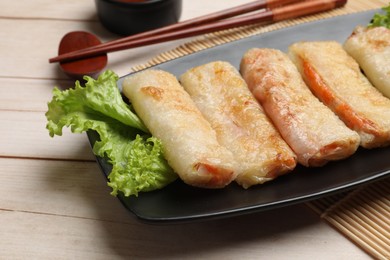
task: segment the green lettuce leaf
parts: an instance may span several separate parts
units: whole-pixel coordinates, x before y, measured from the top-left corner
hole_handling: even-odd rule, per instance
[[[121,191],[125,196],[138,195],[138,193],[162,188],[176,179],[178,177],[169,166],[163,155],[161,141],[150,135],[140,119],[123,100],[116,84],[118,76],[111,71],[104,71],[97,80],[86,76],[86,86],[84,87],[77,81],[74,88],[62,91],[57,88],[53,89],[53,99],[48,104],[48,109],[46,116],[48,121],[46,127],[49,131],[50,136],[57,135],[61,136],[63,127],[70,127],[72,132],[77,133],[93,130],[98,133],[100,140],[95,142],[93,149],[94,154],[101,157],[106,157],[112,166],[112,170],[108,177],[108,185],[113,189],[111,194],[116,195]]]
[[[47,117],[49,119],[49,124],[53,131],[49,128],[51,136],[61,133],[63,127],[70,117],[77,115],[85,116],[90,114],[94,115],[99,114],[108,116],[117,120],[126,125],[148,132],[147,129],[137,115],[131,111],[130,106],[124,102],[116,84],[118,77],[114,72],[107,70],[101,74],[97,80],[87,76],[83,78],[86,80],[85,87],[82,87],[79,81],[76,81],[74,89],[70,89],[66,91],[60,91],[57,87],[53,91],[53,101],[49,105],[49,109],[47,113]]]
[[[390,29],[390,3],[387,7],[383,7],[382,10],[386,11],[385,12],[384,14],[376,13],[373,18],[368,25],[368,28],[376,27],[380,27],[381,26]]]

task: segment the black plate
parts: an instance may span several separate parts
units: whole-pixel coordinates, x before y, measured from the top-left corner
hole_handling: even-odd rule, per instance
[[[318,198],[338,192],[353,188],[361,184],[370,182],[388,176],[390,169],[390,148],[368,150],[359,149],[356,154],[345,160],[330,163],[320,168],[307,168],[299,166],[292,172],[273,181],[265,184],[256,186],[246,190],[235,184],[221,190],[209,190],[190,187],[179,180],[163,189],[141,194],[137,197],[130,197],[118,196],[124,206],[142,220],[154,222],[169,222],[190,221],[230,216],[275,208]],[[253,47],[263,47],[276,48],[286,52],[289,45],[295,42],[305,40],[335,40],[343,43],[357,25],[366,25],[378,10],[355,14],[339,16],[334,18],[316,21],[247,38],[219,46],[167,62],[154,67],[168,71],[178,76],[185,72],[189,68],[209,62],[219,60],[227,61],[238,67],[241,58],[245,51]],[[107,176],[112,168],[105,159],[97,158],[103,172]],[[89,131],[88,136],[92,144],[98,137]]]

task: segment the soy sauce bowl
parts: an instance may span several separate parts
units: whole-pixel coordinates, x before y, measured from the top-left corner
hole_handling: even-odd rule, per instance
[[[106,29],[114,33],[125,36],[135,34],[165,26],[178,22],[181,15],[182,7],[182,0],[95,0],[95,4],[97,9],[97,13],[100,21]]]

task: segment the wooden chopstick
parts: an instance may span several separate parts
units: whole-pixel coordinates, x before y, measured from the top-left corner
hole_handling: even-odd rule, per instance
[[[71,56],[78,52],[89,51],[98,47],[100,48],[125,42],[133,41],[139,39],[149,37],[156,35],[176,31],[193,26],[197,26],[224,19],[247,13],[258,10],[265,9],[270,9],[295,2],[301,1],[303,0],[259,0],[253,2],[230,8],[213,13],[194,18],[184,21],[160,28],[155,29],[122,38],[108,42],[86,48],[79,50],[73,51],[69,53],[60,55],[57,57],[50,59],[49,62],[53,62],[60,61],[64,58]]]
[[[60,62],[64,59],[70,58],[74,55],[79,52],[90,51],[97,48],[102,48],[107,46],[119,44],[120,43],[133,41],[138,39],[150,37],[154,35],[157,35],[180,30],[186,28],[191,27],[195,27],[201,25],[228,18],[247,13],[258,10],[267,9],[272,9],[276,7],[297,2],[303,0],[260,0],[230,8],[213,13],[191,19],[153,30],[151,30],[122,38],[108,42],[82,49],[63,54],[49,60],[50,63],[60,61]]]
[[[179,30],[187,27],[196,26],[232,17],[254,11],[264,9],[272,9],[279,6],[290,4],[296,2],[303,1],[301,0],[257,0],[259,1],[252,2],[212,13],[173,24],[171,25],[156,29],[147,31],[108,42],[100,44],[99,47],[107,46],[110,45],[129,41],[154,35],[165,33]],[[90,48],[94,48],[98,46],[94,46]]]
[[[115,42],[110,42],[89,48],[60,55],[56,57],[49,59],[49,63],[58,62],[64,62],[102,54],[112,52],[164,42],[198,35],[251,24],[265,22],[275,22],[329,10],[345,5],[348,0],[312,0],[310,1],[301,1],[298,3],[278,7],[274,9],[267,9],[259,13],[222,20],[205,24],[201,23],[200,25],[191,27],[186,26],[182,29],[177,29],[172,30],[166,29],[165,33],[158,32],[149,36],[144,35],[140,37],[136,35],[132,40],[129,40],[130,36]],[[237,9],[231,8],[230,14],[235,13]],[[214,18],[206,18],[213,22]],[[271,1],[275,5],[277,1]],[[242,6],[237,8],[242,10]],[[223,15],[223,10],[219,16]]]

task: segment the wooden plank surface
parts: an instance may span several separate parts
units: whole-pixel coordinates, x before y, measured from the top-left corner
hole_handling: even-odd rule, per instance
[[[72,86],[73,82],[63,75],[58,66],[48,63],[48,58],[56,54],[59,40],[65,33],[75,30],[86,30],[94,32],[104,41],[113,39],[117,37],[104,29],[97,20],[93,1],[80,1],[23,0],[19,1],[2,1],[0,12],[0,215],[0,259],[120,259],[124,258],[195,259],[203,258],[214,259],[289,259],[293,258],[308,259],[327,259],[331,257],[339,259],[370,259],[366,254],[323,222],[304,205],[298,205],[277,210],[222,220],[179,225],[150,225],[140,222],[120,204],[116,198],[112,197],[98,166],[95,161],[85,134],[76,135],[65,129],[63,137],[50,138],[45,128],[46,120],[44,114],[54,86],[66,88]],[[132,66],[143,63],[160,53],[169,50],[190,39],[167,43],[110,54],[109,68],[121,75],[127,74]],[[182,20],[247,2],[243,0],[190,1],[184,0]]]
[[[337,235],[330,244],[327,239],[332,236],[331,230],[322,223],[318,224],[314,216],[311,222],[308,218],[300,218],[302,213],[299,209],[293,213],[291,209],[278,210],[279,217],[269,213],[246,216],[231,220],[174,226],[141,225],[135,222],[124,223],[92,219],[64,217],[60,215],[38,214],[30,212],[0,210],[0,222],[5,223],[19,222],[19,225],[5,225],[1,228],[0,239],[8,243],[1,246],[0,253],[6,259],[151,259],[303,259],[302,256],[317,255],[317,259],[328,259],[329,255],[336,255],[343,259],[348,259],[353,256],[357,259],[371,259],[360,255],[353,248],[345,247],[334,247],[335,243],[345,244],[343,237]],[[297,219],[294,227],[284,222],[285,213]],[[276,227],[268,225],[270,221],[279,221],[280,225]],[[317,252],[332,252],[327,256]],[[25,235],[25,230],[29,230],[29,236]]]
[[[7,259],[23,258],[44,259],[67,259],[71,258],[86,259],[118,259],[125,257],[171,259],[181,259],[185,258],[230,259],[244,258],[253,259],[259,256],[265,259],[281,259],[287,257],[314,256],[320,251],[346,258],[353,256],[358,259],[370,259],[358,249],[332,230],[307,208],[302,205],[228,219],[178,225],[150,225],[140,223],[114,198],[109,195],[96,166],[92,163],[45,161],[10,159],[1,159],[1,164],[8,174],[2,174],[3,179],[9,180],[0,184],[1,207],[0,216],[1,227],[0,238],[3,242],[0,248],[0,254]],[[324,253],[318,259],[328,259]]]

